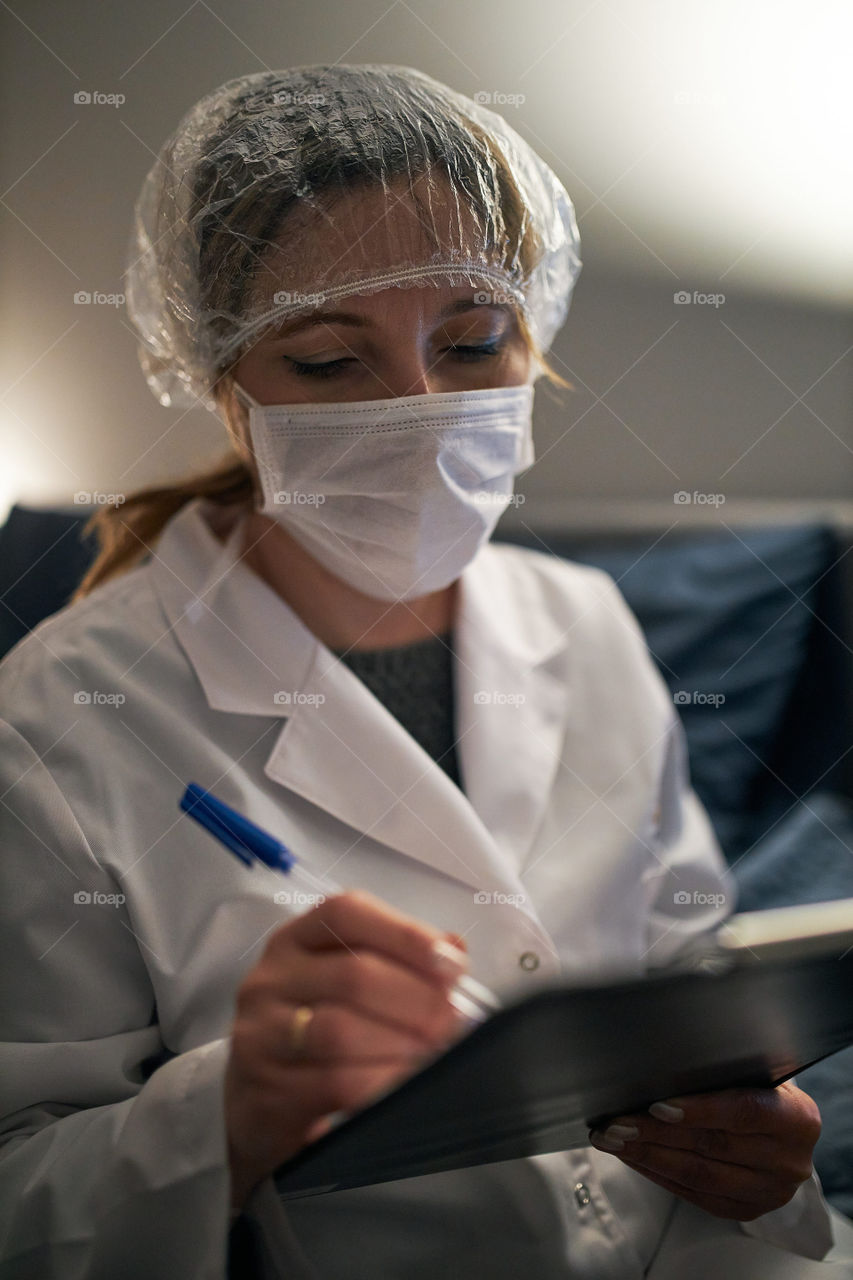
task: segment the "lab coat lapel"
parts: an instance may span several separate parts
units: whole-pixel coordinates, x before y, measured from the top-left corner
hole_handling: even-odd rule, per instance
[[[462,774],[468,799],[501,849],[520,870],[544,814],[561,758],[571,693],[570,674],[565,657],[570,637],[541,597],[542,583],[523,560],[524,552],[488,546],[463,578],[456,636],[457,665],[456,700]]]
[[[568,686],[561,656],[567,645],[567,637],[530,585],[535,578],[517,557],[487,546],[462,576],[454,639],[457,752],[464,786],[464,795],[358,679],[322,645],[265,769],[268,775],[365,834],[480,889],[517,885],[520,866],[542,817],[559,763],[566,721]]]
[[[318,643],[314,664],[264,769],[267,776],[319,806],[363,834],[480,890],[498,877],[503,883],[514,882],[514,869],[461,791],[433,761],[347,666]]]

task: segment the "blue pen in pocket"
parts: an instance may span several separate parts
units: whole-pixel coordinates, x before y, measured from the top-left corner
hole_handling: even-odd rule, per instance
[[[306,891],[306,904],[343,892],[340,886],[312,874],[290,851],[286,845],[195,783],[189,783],[180,801],[180,808],[204,827],[250,869],[257,861],[288,876],[296,888]],[[468,975],[462,974],[448,994],[449,1003],[472,1025],[483,1021],[500,1007],[500,1001],[487,987]]]

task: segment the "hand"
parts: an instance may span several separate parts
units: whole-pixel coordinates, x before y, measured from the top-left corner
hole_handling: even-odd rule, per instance
[[[604,1130],[592,1130],[590,1143],[598,1149],[614,1153],[622,1162],[665,1189],[716,1216],[747,1222],[786,1204],[812,1173],[812,1153],[821,1129],[820,1113],[812,1098],[788,1081],[775,1088],[735,1088],[670,1099],[649,1108],[650,1114],[616,1117],[606,1126],[612,1140],[604,1141]],[[683,1119],[660,1108],[681,1109]]]
[[[331,898],[273,931],[261,957],[239,986],[225,1081],[225,1115],[232,1180],[232,1206],[239,1209],[253,1186],[302,1146],[326,1131],[330,1113],[357,1108],[412,1073],[459,1032],[459,1018],[446,995],[466,965],[462,940],[401,913],[369,894],[349,891]],[[301,1004],[313,1010],[302,1051],[295,1057],[290,1047],[294,1013]],[[451,959],[442,961],[433,950],[435,942],[452,940]]]

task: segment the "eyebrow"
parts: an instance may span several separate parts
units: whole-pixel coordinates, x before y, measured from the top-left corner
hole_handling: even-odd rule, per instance
[[[363,328],[370,326],[371,320],[359,314],[340,310],[319,310],[289,322],[285,321],[273,331],[275,336],[283,338],[324,323],[341,323]],[[471,309],[499,310],[510,313],[513,309],[509,303],[478,303],[470,299],[460,299],[450,304],[439,313],[436,319],[441,320]]]

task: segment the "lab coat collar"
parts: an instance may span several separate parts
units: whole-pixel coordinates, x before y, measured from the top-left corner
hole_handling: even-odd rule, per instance
[[[300,688],[309,670],[318,642],[294,612],[240,559],[245,521],[238,517],[223,543],[214,535],[204,515],[204,502],[198,499],[181,510],[166,526],[153,558],[152,571],[156,589],[172,629],[193,666],[209,706],[214,710],[260,716],[287,716],[291,709],[283,695]]]
[[[244,521],[238,520],[223,544],[215,538],[197,500],[178,514],[165,529],[151,569],[161,602],[212,709],[241,714],[285,717],[285,722],[265,766],[266,775],[364,834],[479,889],[517,888],[520,857],[532,841],[550,790],[564,731],[568,687],[547,661],[566,647],[567,635],[537,597],[534,575],[522,569],[517,554],[486,546],[462,575],[454,637],[458,752],[464,795],[357,677],[240,558]]]

